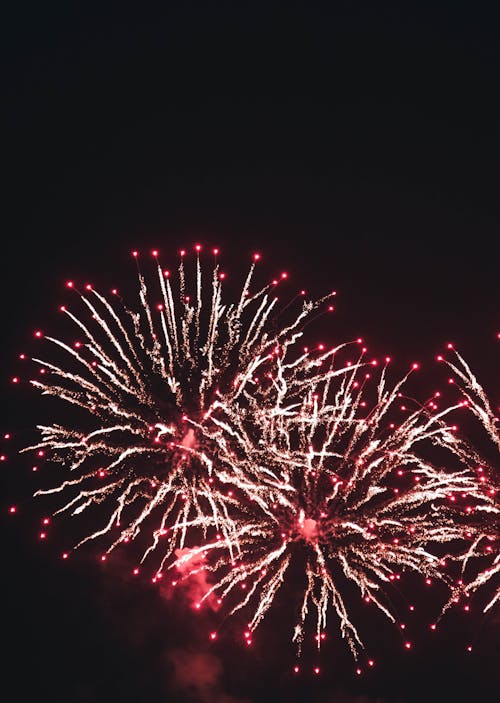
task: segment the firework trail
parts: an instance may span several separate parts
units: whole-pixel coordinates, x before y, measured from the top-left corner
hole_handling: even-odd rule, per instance
[[[291,575],[297,563],[302,575],[301,604],[292,637],[300,651],[306,627],[312,621],[318,648],[324,638],[328,612],[332,609],[355,658],[363,651],[363,641],[350,614],[348,593],[355,589],[393,622],[396,618],[388,592],[404,570],[445,583],[455,596],[454,565],[464,563],[494,512],[494,498],[476,470],[480,460],[473,448],[458,436],[453,417],[471,407],[467,390],[453,406],[443,406],[439,394],[421,403],[406,397],[406,385],[417,364],[398,383],[388,381],[388,364],[369,359],[361,340],[327,349],[322,343],[311,349],[301,346],[304,327],[319,315],[333,309],[330,295],[312,303],[299,295],[279,310],[275,288],[286,274],[253,291],[256,255],[236,301],[227,303],[216,250],[207,285],[197,246],[193,277],[189,276],[183,251],[176,277],[161,267],[155,251],[156,279],[150,282],[138,268],[139,304],[134,311],[125,306],[116,290],[109,299],[88,285],[78,293],[74,308],[61,308],[80,336],[73,344],[36,332],[51,348],[50,361],[34,357],[41,376],[31,384],[43,394],[55,396],[70,406],[63,423],[39,426],[40,439],[24,451],[38,453],[65,473],[62,481],[36,493],[61,500],[54,514],[85,515],[85,525],[99,521],[101,525],[78,541],[77,547],[92,539],[105,543],[102,559],[125,543],[135,541],[156,582],[172,571],[181,572],[180,580],[199,577],[207,586],[197,606],[215,601],[228,613],[250,611],[246,643],[272,604],[281,584],[297,581]]]
[[[499,491],[500,483],[500,466],[493,467],[483,460],[477,469],[480,482],[491,486],[488,490],[493,504],[477,506],[480,518],[483,511],[487,511],[489,520],[481,520],[479,529],[475,532],[474,539],[463,560],[462,572],[465,576],[470,561],[475,557],[484,559],[485,555],[492,555],[492,562],[460,589],[467,594],[472,593],[485,586],[490,586],[495,580],[498,584],[500,572],[500,508],[495,498]],[[470,367],[461,355],[449,344],[448,349],[453,355],[452,361],[441,356],[437,359],[445,362],[455,376],[450,380],[456,382],[472,413],[485,431],[489,439],[500,452],[500,426],[499,421],[484,390],[474,375]],[[500,585],[496,589],[484,608],[485,613],[500,601]]]

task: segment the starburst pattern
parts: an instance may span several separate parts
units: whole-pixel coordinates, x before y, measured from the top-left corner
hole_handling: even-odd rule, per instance
[[[472,412],[496,442],[499,432],[485,394],[462,359],[452,369],[462,382],[460,398],[448,406],[438,394],[420,402],[407,396],[407,386],[419,369],[415,363],[400,381],[390,381],[390,360],[370,359],[361,339],[343,345],[303,347],[303,328],[322,314],[333,310],[332,293],[317,301],[306,301],[304,290],[281,307],[275,290],[287,273],[254,290],[256,255],[238,296],[228,301],[217,252],[207,277],[197,245],[195,262],[188,268],[183,250],[176,275],[161,267],[155,250],[156,275],[146,278],[138,267],[139,305],[127,308],[116,289],[108,298],[88,284],[79,291],[73,282],[66,283],[77,295],[76,302],[60,308],[79,336],[72,344],[38,331],[34,334],[48,349],[33,359],[40,375],[30,383],[44,395],[54,396],[69,408],[58,422],[39,426],[40,439],[27,448],[63,471],[63,479],[36,492],[59,502],[54,513],[80,516],[84,532],[76,547],[95,539],[103,546],[102,559],[128,542],[136,542],[141,563],[148,567],[155,583],[169,571],[179,570],[181,582],[203,574],[204,590],[196,606],[215,601],[229,613],[249,612],[247,644],[285,582],[302,593],[292,635],[299,651],[309,622],[320,647],[329,617],[333,614],[356,659],[365,645],[349,607],[353,589],[394,622],[397,618],[388,593],[404,572],[415,572],[427,581],[440,581],[450,590],[450,603],[489,582],[498,571],[498,559],[458,589],[454,568],[474,562],[498,517],[495,491],[480,470],[480,454],[456,431],[455,416]]]
[[[154,294],[139,270],[139,309],[132,312],[121,303],[116,289],[111,301],[87,283],[79,294],[79,313],[63,305],[60,310],[71,320],[81,338],[70,344],[38,331],[34,335],[52,346],[58,361],[33,358],[43,376],[30,383],[45,395],[53,395],[80,411],[77,422],[40,426],[41,441],[27,448],[63,466],[68,477],[56,486],[38,491],[37,495],[60,494],[67,500],[56,512],[78,515],[94,508],[100,519],[107,517],[101,528],[87,534],[78,545],[104,536],[111,539],[105,553],[149,531],[151,536],[143,557],[157,550],[162,565],[177,547],[183,548],[188,528],[217,526],[231,545],[232,519],[228,513],[233,483],[256,485],[265,469],[247,464],[244,469],[233,462],[220,463],[219,452],[225,448],[239,445],[235,420],[250,402],[257,408],[274,407],[280,392],[270,372],[275,348],[295,348],[305,324],[323,307],[332,309],[327,297],[317,302],[303,301],[285,326],[276,325],[276,286],[288,276],[284,273],[256,292],[250,292],[257,254],[235,304],[225,304],[222,289],[225,276],[216,260],[210,274],[208,297],[204,295],[199,251],[196,258],[193,296],[187,282],[183,251],[176,282],[172,285],[170,272],[157,265],[157,279]],[[297,376],[310,362],[305,354],[293,371]],[[76,285],[70,280],[66,286],[76,291]]]
[[[441,580],[455,595],[455,584],[449,567],[463,558],[463,551],[482,534],[483,526],[475,526],[471,516],[477,511],[493,512],[492,497],[472,467],[477,465],[478,454],[457,435],[457,427],[450,418],[468,409],[465,400],[439,410],[436,397],[420,404],[402,395],[409,376],[417,370],[417,365],[399,382],[391,385],[387,379],[387,364],[377,372],[377,362],[364,361],[364,348],[356,362],[336,365],[342,346],[321,354],[315,362],[322,371],[310,378],[307,393],[298,397],[290,389],[283,392],[273,412],[252,410],[251,431],[244,454],[253,465],[265,465],[274,477],[268,488],[265,476],[242,500],[241,515],[236,529],[237,558],[217,538],[181,555],[176,563],[186,578],[204,570],[211,574],[212,584],[201,601],[214,597],[228,602],[232,613],[244,608],[252,612],[248,627],[250,633],[259,625],[296,560],[303,566],[303,595],[293,636],[300,650],[307,621],[313,620],[318,648],[324,638],[328,613],[331,607],[355,658],[363,648],[363,640],[350,614],[348,604],[354,585],[361,598],[376,605],[393,623],[397,620],[386,591],[404,572],[413,571],[428,580]],[[278,357],[278,376],[288,378],[287,364]],[[245,417],[232,419],[244,437]],[[236,457],[235,464],[242,465],[243,459]],[[280,482],[282,490],[274,492]]]

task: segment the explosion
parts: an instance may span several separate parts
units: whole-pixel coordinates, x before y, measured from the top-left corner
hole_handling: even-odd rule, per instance
[[[249,612],[247,643],[271,606],[280,588],[300,588],[302,604],[293,616],[292,638],[300,652],[309,621],[319,648],[332,613],[356,660],[365,647],[348,605],[354,586],[360,598],[375,605],[390,621],[397,622],[388,592],[404,571],[445,584],[452,602],[490,582],[499,571],[497,497],[477,450],[458,434],[454,416],[464,412],[479,419],[491,439],[500,444],[497,423],[485,394],[460,356],[452,369],[461,381],[459,400],[446,406],[439,393],[418,402],[407,395],[406,387],[419,368],[415,363],[399,381],[389,381],[390,359],[370,359],[361,339],[332,346],[302,347],[305,326],[324,313],[332,312],[332,293],[316,301],[307,301],[303,290],[281,309],[275,290],[287,273],[254,290],[257,253],[236,299],[226,300],[217,249],[207,281],[198,244],[191,280],[182,250],[177,276],[162,267],[155,250],[156,276],[149,281],[138,266],[139,304],[129,309],[115,288],[109,298],[87,284],[80,292],[71,280],[66,285],[78,295],[74,306],[60,308],[79,336],[71,343],[37,331],[34,335],[47,346],[46,356],[32,358],[40,374],[30,384],[44,395],[56,397],[66,408],[52,424],[38,425],[39,440],[25,448],[61,470],[63,479],[36,492],[60,501],[53,514],[78,516],[85,532],[75,547],[95,539],[105,545],[101,560],[128,542],[135,542],[155,582],[176,571],[181,582],[191,579],[203,584],[196,607],[215,602],[224,613]],[[483,544],[494,535],[493,564],[458,583],[454,569],[465,571],[484,554]]]

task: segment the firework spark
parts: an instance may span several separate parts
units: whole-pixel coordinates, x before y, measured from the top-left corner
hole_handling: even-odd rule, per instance
[[[363,651],[363,641],[350,612],[352,586],[393,622],[397,619],[388,592],[404,571],[414,571],[424,579],[442,581],[456,597],[454,567],[471,559],[485,534],[485,523],[498,513],[491,490],[476,471],[480,461],[475,449],[459,437],[453,417],[470,409],[484,421],[487,402],[472,403],[468,384],[455,404],[445,406],[438,394],[420,404],[405,395],[409,377],[419,370],[416,363],[398,383],[388,381],[389,358],[383,364],[369,358],[361,340],[327,349],[322,343],[311,349],[301,346],[304,327],[319,315],[332,310],[331,295],[314,302],[304,300],[303,291],[280,311],[275,289],[286,274],[253,291],[257,254],[235,302],[226,302],[217,254],[207,279],[197,248],[191,279],[183,251],[176,276],[161,267],[155,251],[156,277],[152,282],[139,271],[139,304],[134,311],[125,306],[115,290],[110,299],[87,285],[79,292],[73,308],[60,308],[80,336],[73,344],[39,332],[34,334],[52,346],[50,361],[34,358],[41,376],[30,383],[43,394],[54,396],[71,407],[63,423],[39,426],[40,439],[27,449],[62,467],[65,479],[36,493],[62,500],[54,514],[86,515],[85,526],[97,519],[101,524],[78,541],[77,547],[92,539],[106,542],[101,559],[127,542],[138,543],[141,563],[150,564],[156,582],[170,569],[180,571],[180,579],[197,578],[206,585],[197,605],[215,602],[231,614],[244,609],[250,612],[246,643],[269,609],[283,583],[298,582],[291,574],[297,563],[302,574],[301,601],[292,635],[300,652],[306,626],[312,621],[318,648],[324,638],[328,613],[332,610],[355,658]],[[468,583],[472,591],[490,577],[487,571]]]
[[[478,506],[478,513],[486,511],[490,520],[480,520],[480,529],[475,532],[474,539],[463,560],[462,572],[465,576],[470,561],[476,557],[484,560],[485,556],[491,556],[493,561],[461,588],[467,594],[473,593],[482,587],[489,586],[499,579],[500,571],[500,509],[495,498],[499,492],[500,480],[500,472],[498,467],[490,466],[487,461],[483,461],[477,468],[480,482],[489,486],[488,491],[491,498],[491,504]],[[500,426],[499,421],[484,390],[463,357],[449,344],[448,349],[454,356],[452,361],[441,356],[439,360],[444,361],[454,374],[453,381],[457,382],[470,410],[485,431],[488,438],[500,452]],[[499,585],[483,609],[485,613],[500,601],[500,586]]]
[[[455,596],[455,582],[452,567],[485,530],[483,525],[474,526],[471,515],[482,509],[487,516],[494,510],[490,493],[473,469],[479,460],[475,450],[457,436],[457,427],[449,418],[468,409],[464,400],[440,409],[438,397],[421,404],[403,396],[404,387],[417,365],[399,382],[391,385],[387,379],[387,362],[380,371],[364,358],[364,348],[356,362],[336,365],[342,346],[323,353],[315,361],[320,372],[311,376],[309,368],[302,384],[285,388],[273,410],[250,408],[251,425],[242,413],[231,419],[246,449],[241,456],[230,453],[236,465],[266,466],[272,481],[268,486],[265,474],[251,490],[242,484],[241,517],[235,521],[238,556],[229,554],[219,539],[211,540],[183,554],[175,563],[186,575],[209,571],[212,583],[204,597],[225,602],[232,615],[244,607],[252,612],[247,631],[255,631],[296,561],[303,567],[302,602],[293,634],[299,653],[307,624],[312,620],[318,649],[324,639],[328,613],[331,607],[355,658],[363,651],[363,641],[349,611],[353,584],[362,599],[373,604],[393,622],[397,620],[387,593],[392,582],[398,582],[403,572],[414,571],[427,581],[442,581]],[[277,376],[284,380],[293,375],[284,359],[277,354]],[[218,460],[232,462],[221,450]],[[193,570],[185,568],[194,558]],[[282,490],[274,491],[280,481]]]
[[[79,313],[65,306],[60,309],[71,321],[80,337],[73,345],[37,331],[34,336],[51,344],[58,361],[34,358],[44,379],[30,381],[42,394],[54,396],[81,411],[77,421],[40,427],[41,441],[27,448],[64,467],[68,477],[57,486],[41,490],[36,495],[60,494],[67,500],[55,513],[71,512],[74,516],[95,508],[104,525],[84,537],[77,546],[100,537],[108,537],[107,553],[149,531],[151,538],[144,551],[143,560],[153,552],[159,553],[159,572],[177,547],[183,549],[188,531],[216,528],[230,546],[235,527],[228,508],[233,502],[231,487],[236,483],[252,491],[267,468],[246,463],[244,469],[232,460],[222,466],[218,458],[221,449],[227,454],[242,443],[235,426],[226,423],[227,418],[236,419],[251,401],[254,408],[273,407],[280,396],[279,381],[272,380],[275,350],[295,348],[304,326],[328,302],[329,296],[315,302],[304,301],[285,326],[276,324],[276,288],[285,273],[254,293],[250,291],[256,263],[261,256],[256,254],[237,301],[227,304],[223,298],[224,275],[215,259],[206,296],[198,247],[194,279],[194,295],[187,284],[183,250],[176,283],[157,261],[157,278],[154,294],[139,269],[139,310],[131,311],[122,304],[116,290],[110,300],[87,284],[79,294]],[[310,363],[305,354],[296,363],[295,376]],[[67,287],[76,291],[75,283],[68,281]]]

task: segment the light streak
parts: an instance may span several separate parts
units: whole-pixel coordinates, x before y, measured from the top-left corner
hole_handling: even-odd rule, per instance
[[[485,459],[477,467],[478,479],[487,489],[490,499],[488,505],[478,505],[479,527],[474,534],[474,538],[463,560],[462,572],[464,579],[468,572],[468,566],[475,557],[484,561],[485,557],[490,557],[491,562],[478,573],[474,570],[470,581],[465,580],[455,595],[462,593],[469,595],[484,587],[490,588],[490,595],[482,612],[487,612],[500,602],[500,508],[498,500],[500,493],[500,465],[492,466]],[[500,423],[484,390],[463,357],[449,343],[448,347],[452,360],[441,357],[454,374],[453,380],[457,383],[472,413],[485,431],[487,436],[499,452],[498,457],[500,457]],[[496,588],[491,594],[491,587],[496,582]]]

